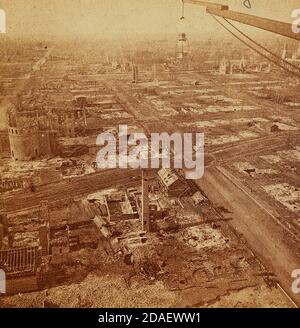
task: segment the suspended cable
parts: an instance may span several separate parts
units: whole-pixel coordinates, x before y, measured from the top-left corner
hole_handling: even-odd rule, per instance
[[[182,15],[180,19],[182,20],[185,19],[185,4],[183,0],[182,1]]]
[[[254,51],[271,62],[277,66],[281,68],[287,72],[292,74],[300,78],[300,74],[298,74],[295,72],[289,70],[284,66],[280,64],[274,60],[270,58],[266,55],[264,54],[260,51],[256,49],[248,43],[242,39],[233,32],[222,23],[213,15],[211,15],[217,22],[231,34],[241,42],[246,45]]]

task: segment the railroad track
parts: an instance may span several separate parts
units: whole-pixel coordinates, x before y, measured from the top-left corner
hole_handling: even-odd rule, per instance
[[[10,212],[33,207],[39,205],[42,200],[46,200],[50,203],[59,200],[77,197],[89,194],[106,188],[115,187],[117,185],[124,184],[131,181],[131,178],[139,174],[139,170],[128,169],[124,170],[120,169],[110,169],[112,170],[103,171],[77,178],[64,180],[58,182],[40,186],[37,186],[37,190],[33,192],[26,190],[18,191],[3,197],[2,201],[3,203],[3,212]]]

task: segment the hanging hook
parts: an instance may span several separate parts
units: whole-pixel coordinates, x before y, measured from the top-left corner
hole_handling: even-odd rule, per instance
[[[243,3],[246,8],[251,9],[252,7],[250,0],[245,0]]]
[[[180,19],[181,20],[185,19],[184,15],[185,13],[184,0],[182,0],[182,15]]]

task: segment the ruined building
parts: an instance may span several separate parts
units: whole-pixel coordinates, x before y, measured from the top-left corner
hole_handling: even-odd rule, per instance
[[[23,112],[23,111],[18,112],[14,107],[8,111],[8,133],[11,158],[17,161],[17,160],[24,161],[38,159],[38,158],[51,156],[56,154],[58,149],[57,140],[57,132],[50,130],[48,126],[37,117],[36,111]]]

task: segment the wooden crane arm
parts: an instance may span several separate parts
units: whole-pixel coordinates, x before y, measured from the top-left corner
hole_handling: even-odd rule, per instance
[[[247,25],[271,32],[293,39],[300,41],[300,33],[294,33],[292,29],[292,24],[278,21],[256,16],[229,10],[229,7],[221,4],[213,3],[207,1],[189,0],[182,0],[183,3],[205,6],[207,13],[241,23]]]

